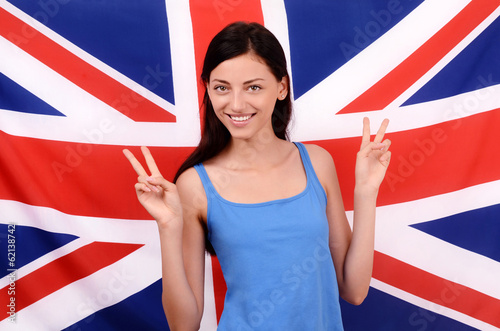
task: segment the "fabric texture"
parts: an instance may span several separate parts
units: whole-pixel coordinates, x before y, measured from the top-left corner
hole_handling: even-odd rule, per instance
[[[195,166],[204,186],[208,203],[207,218],[208,238],[215,250],[223,272],[227,287],[224,309],[219,324],[218,330],[343,330],[339,302],[338,287],[334,268],[328,244],[329,229],[326,214],[326,194],[315,173],[305,146],[300,143],[295,143],[299,150],[307,178],[306,188],[299,194],[288,198],[259,203],[248,204],[231,202],[220,196],[213,186],[203,165],[199,164]]]

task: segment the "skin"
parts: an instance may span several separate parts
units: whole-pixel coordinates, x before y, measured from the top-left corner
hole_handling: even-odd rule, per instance
[[[299,152],[294,144],[277,138],[272,130],[271,117],[276,100],[284,98],[288,92],[287,79],[277,80],[263,61],[253,54],[245,54],[223,62],[211,72],[207,90],[217,116],[231,133],[230,143],[221,153],[203,164],[218,193],[227,200],[242,203],[255,203],[285,198],[297,195],[306,188],[306,178]],[[158,169],[147,147],[142,147],[149,173],[129,150],[123,151],[138,175],[138,181],[135,187],[139,201],[158,223],[162,255],[163,287],[162,301],[171,330],[199,330],[203,309],[205,255],[204,236],[204,227],[206,223],[207,201],[201,181],[193,168],[188,169],[179,178],[176,185],[165,180]],[[368,292],[373,264],[376,201],[378,190],[390,161],[389,140],[383,140],[389,120],[384,120],[373,141],[370,141],[370,127],[368,118],[364,118],[362,142],[357,156],[355,173],[354,210],[353,232],[347,221],[333,159],[327,151],[317,145],[306,145],[314,169],[327,195],[327,214],[330,230],[329,246],[336,271],[340,294],[345,300],[354,304],[361,304]]]

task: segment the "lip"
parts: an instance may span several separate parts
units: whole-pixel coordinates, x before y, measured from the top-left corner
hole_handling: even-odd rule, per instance
[[[226,115],[229,119],[232,124],[237,127],[242,127],[247,125],[253,118],[255,114],[256,113],[238,114],[227,114],[226,112]],[[243,117],[249,116],[251,117],[246,120],[242,121],[237,121],[232,118],[232,116],[237,117]]]

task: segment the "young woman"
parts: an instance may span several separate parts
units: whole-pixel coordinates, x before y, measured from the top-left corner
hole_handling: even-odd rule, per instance
[[[369,121],[366,117],[363,122],[363,135],[355,169],[354,217],[352,233],[346,217],[333,160],[328,152],[317,146],[288,142],[287,127],[291,114],[290,88],[284,52],[275,36],[259,24],[237,22],[223,29],[212,41],[207,52],[201,77],[206,87],[204,128],[199,146],[180,168],[173,184],[163,178],[148,149],[142,147],[150,176],[129,150],[123,150],[139,177],[135,188],[140,202],[157,221],[161,241],[163,280],[163,305],[171,330],[198,330],[203,313],[205,253],[206,246],[217,254],[227,286],[224,309],[218,330],[342,330],[339,296],[354,304],[360,304],[367,294],[372,273],[376,198],[390,159],[390,140],[382,140],[389,121],[384,120],[374,140],[370,141]]]

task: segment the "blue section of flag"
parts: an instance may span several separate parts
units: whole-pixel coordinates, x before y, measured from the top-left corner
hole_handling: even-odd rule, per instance
[[[0,244],[1,250],[5,253],[0,256],[0,265],[9,267],[0,269],[0,278],[10,273],[5,269],[18,269],[38,258],[78,238],[77,236],[65,234],[48,232],[34,227],[16,225],[12,226],[5,224],[0,224]],[[14,266],[10,265],[9,257],[14,257]],[[14,255],[7,254],[7,252],[14,252]]]
[[[27,113],[60,116],[66,116],[19,85],[0,72],[0,109],[10,110],[14,111]]]
[[[293,83],[294,97],[297,99],[332,73],[384,34],[420,4],[424,0],[380,1],[353,1],[349,0],[333,1],[320,1],[316,0],[306,2],[289,0],[285,0],[285,4],[288,22],[291,63],[293,71]]]
[[[128,331],[143,330],[168,331],[169,329],[163,309],[161,300],[162,288],[161,279],[143,290],[114,305],[101,310],[85,318],[64,330],[65,331],[83,331],[106,330],[115,330]]]
[[[436,330],[471,331],[476,329],[439,314],[414,305],[371,287],[368,295],[364,302],[358,306],[354,306],[341,300],[341,305],[344,327],[345,330],[356,331],[361,331],[372,330],[376,331],[383,330],[398,330],[413,331]]]
[[[169,102],[174,103],[173,83],[169,34],[165,2],[161,0],[149,0],[146,5],[144,1],[136,0],[90,1],[83,0],[61,1],[9,0],[13,4],[84,50]]]
[[[445,67],[426,84],[409,99],[403,105],[416,104],[448,97],[498,84],[500,84],[500,16]],[[488,97],[484,92],[477,98],[483,98]]]
[[[500,204],[482,208],[461,213],[440,219],[412,225],[415,228],[450,243],[500,262]]]

